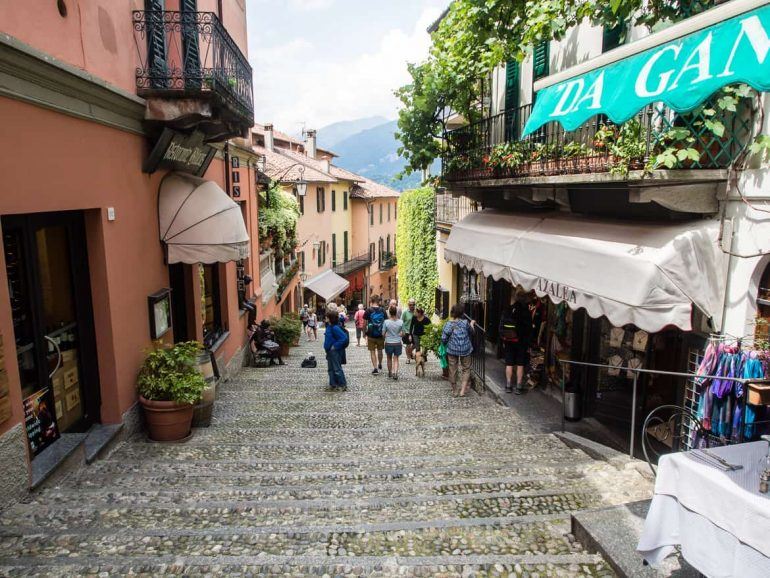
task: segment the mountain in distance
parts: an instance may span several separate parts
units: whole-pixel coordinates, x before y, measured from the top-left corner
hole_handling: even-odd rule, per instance
[[[340,142],[360,132],[388,122],[386,118],[382,116],[374,116],[364,118],[334,123],[323,128],[317,131],[317,138],[318,146],[322,148],[334,150],[334,147]]]
[[[398,122],[394,120],[360,131],[338,142],[332,149],[339,157],[333,162],[341,167],[397,190],[402,191],[420,186],[422,174],[415,173],[400,180],[395,177],[402,172],[405,166],[405,160],[399,156],[397,152],[401,145],[395,136]],[[437,174],[438,167],[434,167],[433,174]]]

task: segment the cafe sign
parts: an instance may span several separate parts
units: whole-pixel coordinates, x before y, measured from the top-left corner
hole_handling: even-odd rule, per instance
[[[192,174],[201,177],[206,171],[217,150],[203,142],[203,133],[197,132],[185,134],[166,128],[161,135],[144,164],[143,171],[147,173],[152,173],[161,168],[176,171]]]
[[[603,114],[616,124],[627,121],[648,104],[661,101],[678,112],[686,112],[696,107],[722,87],[735,83],[745,83],[760,91],[770,91],[770,6],[766,5],[628,58],[540,90],[532,114],[525,127],[523,137],[550,122],[557,121],[567,130],[574,130],[594,115]]]

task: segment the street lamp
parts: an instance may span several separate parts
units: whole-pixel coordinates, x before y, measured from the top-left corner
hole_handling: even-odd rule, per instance
[[[296,186],[298,195],[303,197],[306,195],[307,191],[308,182],[304,178],[304,174],[305,168],[301,164],[298,168],[299,174],[299,178],[296,182]]]

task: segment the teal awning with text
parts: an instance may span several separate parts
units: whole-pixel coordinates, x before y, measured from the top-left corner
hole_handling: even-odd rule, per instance
[[[735,83],[745,83],[760,91],[770,91],[770,36],[770,6],[766,5],[620,61],[596,69],[582,75],[545,88],[538,92],[533,112],[525,127],[523,137],[550,122],[558,122],[567,130],[574,130],[595,115],[603,114],[616,124],[626,122],[645,106],[654,102],[662,102],[678,112],[685,112],[693,109],[722,87]]]

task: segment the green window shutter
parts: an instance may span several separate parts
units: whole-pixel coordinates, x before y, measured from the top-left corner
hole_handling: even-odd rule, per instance
[[[535,46],[533,54],[533,76],[535,80],[548,76],[549,72],[549,41],[543,41]]]
[[[336,211],[336,190],[332,190],[331,193],[331,207],[332,211]]]
[[[518,108],[519,104],[520,76],[520,62],[513,60],[506,63],[506,83],[505,106],[507,110]]]
[[[607,52],[619,46],[624,43],[626,32],[626,25],[622,22],[612,28],[604,28],[603,33],[603,37],[602,52]]]
[[[336,266],[337,262],[337,251],[336,234],[332,234],[332,266]],[[333,194],[332,199],[334,199],[334,191]],[[332,202],[333,206],[334,206],[334,201]]]
[[[345,231],[343,237],[344,262],[347,262],[349,259],[348,237],[348,231]]]

